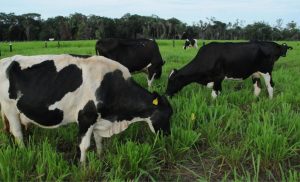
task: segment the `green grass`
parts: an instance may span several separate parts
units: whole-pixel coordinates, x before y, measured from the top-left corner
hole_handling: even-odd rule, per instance
[[[213,101],[210,96],[211,90],[201,85],[193,84],[187,86],[170,100],[174,110],[172,118],[172,134],[167,137],[152,134],[145,123],[137,123],[129,127],[125,132],[104,140],[103,153],[100,158],[96,155],[94,142],[88,153],[88,164],[84,167],[78,166],[74,163],[77,141],[77,125],[71,125],[51,130],[43,129],[36,126],[30,127],[26,134],[26,148],[19,148],[14,145],[10,136],[1,131],[0,136],[0,181],[79,181],[122,180],[172,181],[176,180],[181,181],[233,180],[238,181],[300,181],[300,175],[300,49],[299,42],[286,42],[295,48],[284,58],[275,63],[273,75],[275,86],[274,99],[269,100],[265,86],[259,98],[253,97],[253,86],[250,78],[243,82],[231,81],[224,81],[222,95]],[[17,54],[26,55],[67,53],[82,54],[95,54],[94,45],[96,41],[63,41],[58,49],[57,42],[48,42],[48,48],[44,48],[44,42],[13,42],[13,53],[9,52],[8,43],[0,43],[2,58]],[[166,62],[161,80],[155,81],[151,91],[164,93],[170,71],[174,68],[180,68],[192,59],[198,51],[194,49],[182,50],[183,41],[176,41],[176,46],[172,48],[172,41],[164,40],[158,40],[162,56]],[[141,74],[133,76],[143,87],[147,88],[146,75]]]

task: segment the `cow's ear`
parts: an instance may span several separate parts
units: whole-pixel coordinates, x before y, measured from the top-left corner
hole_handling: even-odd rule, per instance
[[[291,50],[294,48],[290,46],[286,47]]]
[[[152,104],[156,106],[157,106],[159,101],[158,102],[158,98],[154,98],[156,99],[153,99]]]

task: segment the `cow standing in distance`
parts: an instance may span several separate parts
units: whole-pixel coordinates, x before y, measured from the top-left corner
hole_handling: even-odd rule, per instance
[[[87,149],[90,145],[90,140],[93,133],[99,155],[102,147],[101,142],[103,137],[109,137],[123,131],[131,124],[140,121],[145,121],[149,126],[151,131],[154,132],[161,130],[165,133],[169,133],[170,129],[170,125],[169,120],[172,114],[172,108],[166,98],[155,93],[151,93],[137,84],[132,78],[127,68],[116,62],[101,56],[96,56],[85,58],[68,55],[44,55],[40,56],[15,56],[3,59],[0,63],[0,95],[1,113],[4,123],[16,139],[16,142],[23,146],[23,137],[21,128],[21,124],[25,125],[33,123],[44,128],[56,128],[62,125],[74,122],[78,123],[79,131],[78,136],[79,144],[78,156],[81,162],[85,162]]]
[[[195,58],[189,63],[179,70],[173,69],[169,76],[166,93],[171,96],[181,90],[185,86],[193,82],[205,85],[209,85],[213,87],[211,96],[215,99],[222,89],[221,83],[225,79],[245,79],[252,75],[252,78],[254,86],[254,92],[255,96],[258,96],[261,90],[260,85],[260,75],[264,78],[270,99],[273,97],[273,91],[274,83],[272,79],[272,72],[274,64],[279,58],[281,56],[285,57],[288,49],[293,49],[285,44],[280,45],[273,42],[254,42],[232,43],[220,43],[214,42],[202,47],[198,52]]]
[[[108,38],[106,39],[102,39],[97,41],[96,46],[96,54],[101,55],[116,61],[128,68],[131,73],[136,72],[144,72],[149,75],[147,76],[148,83],[148,87],[150,87],[154,79],[158,79],[161,77],[162,69],[164,62],[162,58],[160,53],[159,48],[155,40],[145,39],[126,39]]]
[[[197,49],[198,47],[197,43],[197,39],[187,38],[189,39],[186,39],[183,49],[186,50],[186,48],[192,47]]]

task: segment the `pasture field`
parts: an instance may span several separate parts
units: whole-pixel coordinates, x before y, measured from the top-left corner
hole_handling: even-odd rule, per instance
[[[224,81],[222,94],[215,100],[211,99],[211,90],[198,84],[192,84],[186,87],[170,100],[174,113],[171,119],[172,132],[170,136],[165,137],[152,134],[147,125],[142,123],[133,124],[124,132],[111,138],[104,139],[103,154],[98,158],[93,141],[88,154],[88,161],[86,166],[82,167],[74,163],[77,141],[77,129],[76,124],[50,130],[32,126],[25,133],[26,148],[19,148],[13,144],[12,136],[0,131],[0,181],[95,181],[106,180],[167,181],[217,181],[221,180],[248,181],[300,181],[300,42],[286,42],[295,49],[288,51],[287,57],[279,59],[274,65],[273,79],[275,83],[274,98],[269,100],[265,86],[258,98],[254,98],[252,81],[250,78],[242,82],[236,81]],[[44,42],[19,42],[13,43],[13,53],[8,52],[8,43],[0,43],[2,58],[17,54],[27,55],[71,53],[78,54],[95,54],[95,40],[88,41],[62,41],[59,49],[56,42],[48,42],[48,48],[44,48]],[[162,56],[166,62],[161,79],[153,82],[152,91],[164,93],[170,71],[174,68],[180,68],[192,59],[197,53],[196,49],[182,50],[183,41],[176,41],[174,48],[171,40],[158,40],[159,45]],[[134,75],[134,79],[144,87],[147,88],[146,76],[142,74]],[[198,45],[203,43],[199,40]]]

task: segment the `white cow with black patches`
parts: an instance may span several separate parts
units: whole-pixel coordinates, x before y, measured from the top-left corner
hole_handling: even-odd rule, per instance
[[[169,120],[172,114],[172,109],[166,98],[154,93],[149,92],[134,82],[127,68],[116,62],[101,56],[85,57],[78,57],[70,55],[44,55],[40,56],[16,56],[3,59],[0,63],[0,93],[1,113],[5,128],[11,132],[19,144],[23,146],[23,137],[21,128],[21,124],[26,125],[30,122],[45,128],[55,128],[70,123],[74,122],[78,123],[79,131],[78,138],[79,136],[80,161],[85,162],[87,148],[90,146],[90,140],[93,133],[95,140],[98,153],[101,153],[101,145],[102,137],[109,137],[123,131],[131,124],[138,121],[146,121],[153,132],[161,130],[165,133],[169,133],[170,125]]]

